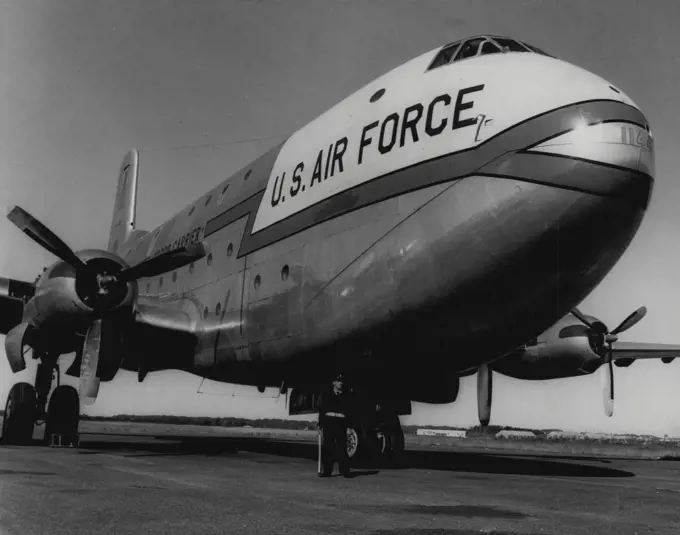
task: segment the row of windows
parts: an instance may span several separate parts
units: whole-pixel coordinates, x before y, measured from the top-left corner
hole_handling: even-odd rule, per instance
[[[285,264],[281,270],[281,277],[283,281],[287,280],[289,273],[289,266]],[[261,277],[259,274],[255,276],[253,283],[255,289],[259,288],[261,284]],[[215,310],[215,316],[219,317],[222,310],[222,306],[221,303],[217,303]],[[208,318],[210,314],[209,308],[206,306],[204,309],[203,315],[204,319]]]
[[[290,268],[286,263],[281,270],[281,280],[285,281],[289,278]],[[255,276],[253,283],[255,289],[258,289],[261,285],[261,277],[259,274]],[[146,286],[146,293],[149,294],[151,290],[151,282],[149,281]],[[160,275],[159,282],[159,288],[163,287],[164,277]],[[212,261],[212,254],[209,254],[207,258],[207,265],[211,265]],[[177,272],[175,271],[172,275],[172,279],[173,283],[177,281]],[[230,256],[233,250],[231,242],[229,245],[227,254]],[[192,273],[194,268],[194,263],[191,263],[189,267],[190,273]]]
[[[234,248],[232,243],[230,242],[227,248],[227,256],[232,256]],[[206,263],[209,267],[212,263],[213,259],[212,253],[209,253],[206,258]],[[195,263],[193,261],[189,266],[189,272],[193,273],[195,267]],[[176,283],[177,277],[177,272],[175,271],[172,275],[172,281]],[[163,286],[164,278],[162,275],[159,279],[159,288]],[[146,289],[147,294],[150,292],[151,282],[147,282]]]
[[[472,57],[496,53],[509,52],[532,52],[548,56],[548,54],[537,48],[522,42],[512,39],[502,37],[488,36],[480,36],[463,41],[459,41],[445,46],[437,55],[428,69],[429,70],[451,63]]]
[[[220,206],[223,202],[226,196],[230,184],[226,184],[223,189],[218,199],[216,206]],[[210,194],[206,199],[203,206],[207,207],[214,195]],[[244,176],[244,180],[248,180],[252,172],[252,169],[249,169]],[[197,206],[193,205],[188,213],[188,217],[194,213],[196,207]],[[140,240],[135,247],[135,250],[137,250],[141,247],[144,242]],[[162,226],[154,231],[156,233],[156,237],[162,231]],[[114,249],[116,249],[118,245],[118,241],[114,245]],[[153,238],[154,241],[157,238]],[[228,254],[231,255],[230,251]]]
[[[216,206],[220,206],[223,202],[230,185],[228,182],[224,187],[218,199]],[[207,207],[214,196],[210,193],[204,202],[204,206]],[[246,180],[251,176],[252,170],[253,169],[249,169],[245,174],[243,179]],[[190,210],[188,216],[191,216],[194,212],[196,207],[197,206],[193,205]]]

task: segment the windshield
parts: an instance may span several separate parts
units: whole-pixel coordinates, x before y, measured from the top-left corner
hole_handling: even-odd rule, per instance
[[[550,56],[540,49],[511,38],[495,36],[478,36],[446,45],[438,52],[433,61],[427,69],[429,70],[466,59],[479,56],[498,53],[512,53],[516,52],[529,53],[534,53],[546,56]]]

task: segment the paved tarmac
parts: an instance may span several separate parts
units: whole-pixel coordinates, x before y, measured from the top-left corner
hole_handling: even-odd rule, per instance
[[[365,463],[354,468],[357,477],[321,479],[316,476],[316,446],[307,442],[248,437],[192,436],[179,425],[175,436],[82,434],[80,449],[0,446],[0,534],[161,534],[305,533],[429,534],[465,535],[470,534],[656,534],[671,535],[680,532],[680,462],[525,455],[423,447],[409,452],[407,468],[401,470]]]
[[[407,433],[405,437],[407,449],[418,449],[428,447],[496,453],[550,454],[593,457],[644,459],[680,459],[680,443],[678,439],[647,441],[630,440],[625,443],[607,440],[585,440],[563,439],[547,440],[482,437],[453,438],[444,436],[420,436]],[[318,436],[316,430],[251,427],[228,427],[217,425],[183,425],[153,422],[105,421],[85,420],[80,422],[80,432],[88,433],[133,434],[137,435],[170,436],[177,435],[179,428],[184,433],[193,436],[216,437],[242,437],[246,436],[315,442]],[[36,426],[36,437],[41,435],[40,428]]]

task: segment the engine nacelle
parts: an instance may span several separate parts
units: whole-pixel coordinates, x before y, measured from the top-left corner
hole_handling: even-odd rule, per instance
[[[431,404],[448,404],[456,401],[460,388],[460,378],[452,373],[442,373],[429,375],[427,380],[423,379],[415,380],[410,384],[406,386],[406,397],[412,401]]]
[[[587,327],[572,315],[568,315],[537,338],[529,343],[492,364],[493,370],[504,375],[523,380],[539,380],[565,378],[593,374],[603,363],[602,356],[605,350],[600,338],[590,335]],[[597,318],[587,317],[592,323],[601,323]]]
[[[84,250],[75,254],[89,267],[94,268],[92,273],[76,273],[76,268],[62,261],[57,262],[47,268],[38,279],[34,297],[28,301],[24,310],[24,320],[30,323],[36,328],[49,328],[59,326],[72,326],[76,329],[88,324],[96,313],[103,311],[111,312],[133,307],[138,291],[136,282],[122,283],[110,286],[103,291],[97,281],[97,275],[117,273],[128,266],[122,259],[111,253],[101,250]]]

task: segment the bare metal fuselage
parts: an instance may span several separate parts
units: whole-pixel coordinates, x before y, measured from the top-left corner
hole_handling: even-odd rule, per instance
[[[153,340],[131,340],[143,356],[130,359],[122,365],[134,370],[142,357],[149,369],[181,368],[204,377],[234,383],[272,385],[322,382],[338,369],[358,372],[369,381],[387,377],[396,389],[470,369],[503,356],[554,324],[596,287],[623,254],[641,223],[652,189],[653,159],[645,118],[631,100],[599,78],[559,60],[533,54],[496,54],[425,73],[435,51],[410,61],[362,89],[203,196],[153,232],[132,237],[120,253],[129,264],[191,242],[206,240],[211,254],[194,265],[138,282],[138,315],[154,309],[153,322],[165,333],[174,330],[179,338],[163,335]],[[608,124],[606,132],[552,146],[549,141],[570,132],[585,117],[586,130]],[[632,125],[643,143],[623,137],[614,151],[605,136],[619,132],[619,125]],[[375,91],[387,87],[386,95],[374,104]]]

